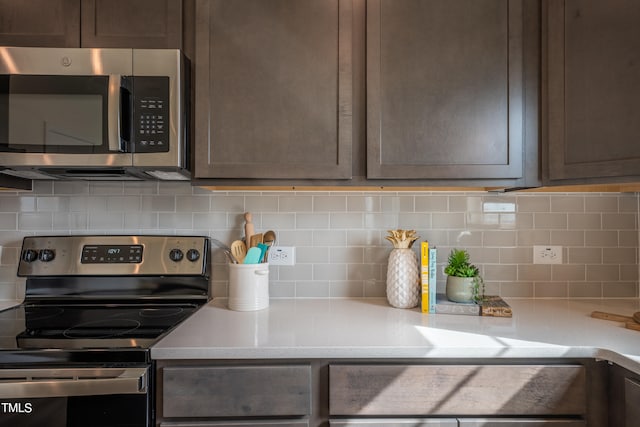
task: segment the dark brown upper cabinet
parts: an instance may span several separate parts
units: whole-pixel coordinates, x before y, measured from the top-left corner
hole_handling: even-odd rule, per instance
[[[544,56],[545,64],[543,127],[547,184],[608,182],[613,181],[637,181],[640,173],[640,2],[632,0],[554,0],[544,2],[543,13],[546,39]]]
[[[61,47],[147,48],[182,48],[183,26],[182,0],[20,0],[0,0],[0,45],[12,46]]]
[[[55,47],[80,47],[80,0],[0,0],[0,46]]]
[[[195,178],[304,179],[349,179],[352,174],[352,0],[196,0],[196,64],[195,111],[196,141]]]
[[[96,47],[171,48],[178,49],[182,47],[182,0],[82,0],[82,14],[81,41],[83,47]]]
[[[523,0],[368,0],[367,9],[367,177],[393,179],[504,179],[516,181],[524,177],[525,129],[525,17]]]

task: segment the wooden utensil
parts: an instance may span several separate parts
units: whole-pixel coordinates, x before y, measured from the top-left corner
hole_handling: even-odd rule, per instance
[[[640,312],[635,312],[632,316],[628,316],[612,313],[603,312],[599,311],[594,311],[591,313],[591,317],[600,319],[620,322],[624,323],[626,328],[640,331],[640,322],[637,320],[640,319]]]
[[[269,230],[264,233],[263,238],[263,243],[267,245],[268,246],[274,246],[276,241],[276,234],[273,230]]]
[[[249,211],[244,214],[245,222],[245,240],[247,248],[247,251],[251,246],[251,238],[255,232],[254,224],[252,222],[252,215]]]
[[[263,243],[263,234],[261,233],[256,233],[251,236],[250,241],[249,247],[258,247],[256,246],[260,243]]]
[[[238,263],[243,263],[247,252],[247,249],[245,243],[240,240],[236,240],[231,244],[230,249],[231,253]]]
[[[269,230],[263,234],[263,242],[267,247],[263,260],[263,262],[268,262],[268,255],[270,248],[276,244],[276,234],[273,230]]]

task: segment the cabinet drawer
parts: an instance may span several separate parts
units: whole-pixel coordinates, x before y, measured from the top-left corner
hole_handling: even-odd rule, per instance
[[[268,420],[264,421],[260,420],[254,420],[248,421],[245,420],[241,421],[223,421],[215,422],[217,421],[181,422],[166,422],[160,423],[160,427],[309,427],[309,422],[306,420]]]
[[[310,365],[288,365],[283,366],[219,367],[168,367],[163,369],[163,406],[162,411],[163,417],[223,417],[246,416],[301,416],[310,414],[311,378]]]
[[[581,415],[585,413],[586,399],[586,378],[585,367],[577,365],[330,365],[330,415],[446,415],[461,416],[498,415]]]
[[[330,420],[329,425],[332,427],[458,427],[458,421],[454,418],[421,419],[416,419],[406,418],[404,419],[362,419],[340,420]]]
[[[564,420],[560,419],[528,419],[512,418],[510,419],[460,419],[459,427],[587,427],[586,421],[574,419],[568,419]]]

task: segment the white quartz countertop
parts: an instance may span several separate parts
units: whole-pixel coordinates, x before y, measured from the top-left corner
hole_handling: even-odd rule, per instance
[[[390,306],[385,299],[271,299],[269,307],[263,310],[243,312],[228,310],[225,299],[213,299],[153,347],[151,353],[153,359],[246,359],[297,358],[527,358],[588,357],[608,360],[640,373],[640,331],[626,329],[622,323],[591,318],[590,313],[596,310],[628,315],[640,310],[640,299],[547,300],[507,299],[513,310],[513,318],[503,318],[442,314],[422,314],[419,309],[397,309]]]

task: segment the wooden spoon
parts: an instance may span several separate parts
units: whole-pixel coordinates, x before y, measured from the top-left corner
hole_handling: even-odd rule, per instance
[[[263,262],[268,262],[268,255],[269,251],[272,246],[275,246],[276,240],[276,234],[273,230],[269,230],[263,234],[263,242],[266,246],[266,250],[263,258]]]
[[[230,249],[231,253],[238,263],[243,263],[245,257],[247,252],[247,248],[245,244],[245,243],[240,240],[236,240],[231,244]]]
[[[275,244],[276,238],[276,234],[273,230],[269,230],[264,233],[263,238],[263,243],[267,245],[268,246],[274,246]]]

